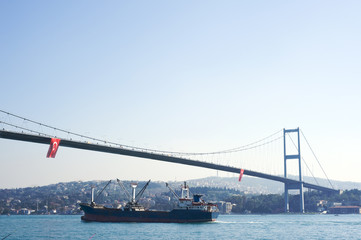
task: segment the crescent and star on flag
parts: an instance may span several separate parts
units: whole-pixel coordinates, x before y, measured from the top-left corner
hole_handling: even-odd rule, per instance
[[[46,157],[49,158],[55,158],[60,142],[60,139],[55,138],[51,138],[51,140],[48,152]]]

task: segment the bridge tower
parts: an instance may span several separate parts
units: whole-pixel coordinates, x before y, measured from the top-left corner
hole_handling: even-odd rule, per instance
[[[284,196],[285,200],[285,213],[289,212],[289,196],[288,191],[293,189],[297,189],[299,190],[300,202],[300,213],[304,213],[304,201],[303,184],[301,166],[300,142],[299,128],[295,129],[283,129],[284,147],[284,178],[287,178],[287,160],[294,160],[294,159],[298,160],[299,170],[299,182],[301,183],[293,184],[285,182],[285,192]],[[287,154],[286,143],[286,133],[297,133],[297,154]]]

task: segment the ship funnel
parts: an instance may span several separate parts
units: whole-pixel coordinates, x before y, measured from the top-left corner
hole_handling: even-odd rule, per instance
[[[135,190],[138,184],[136,183],[132,183],[130,184],[132,188],[132,201],[134,204],[135,200]]]

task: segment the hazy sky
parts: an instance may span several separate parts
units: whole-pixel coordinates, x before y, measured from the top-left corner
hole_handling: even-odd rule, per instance
[[[280,129],[300,127],[306,135],[329,177],[333,179],[361,182],[361,1],[355,1],[10,1],[2,0],[0,4],[0,109],[61,128],[130,145],[177,151],[210,151],[243,145],[266,136]],[[120,178],[127,179],[182,180],[214,175],[214,171],[166,163],[72,149],[60,148],[55,159],[45,159],[48,146],[0,139],[0,188],[42,185],[61,181]]]

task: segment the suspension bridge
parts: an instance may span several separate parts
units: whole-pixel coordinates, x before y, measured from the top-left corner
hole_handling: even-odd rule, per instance
[[[2,110],[0,110],[0,138],[21,141],[43,144],[49,145],[54,138],[59,139],[61,147],[66,147],[128,156],[187,165],[244,175],[266,179],[283,183],[285,194],[285,212],[289,212],[289,190],[296,190],[299,192],[300,202],[299,211],[304,213],[304,188],[333,193],[339,192],[332,185],[309,143],[303,133],[299,128],[293,129],[283,129],[265,138],[243,146],[220,151],[208,152],[186,152],[166,151],[130,146],[87,136],[58,128],[22,117]],[[281,159],[283,163],[283,174],[268,173],[251,166],[237,161],[239,157],[232,156],[232,154],[238,154],[247,152],[277,143],[283,140],[283,154],[276,156],[277,160]],[[328,186],[324,186],[318,183],[318,182],[305,160],[301,155],[300,146],[300,133],[304,138],[311,152],[325,176],[328,182]],[[291,160],[296,160],[298,166],[296,168],[298,177],[295,179],[289,177],[289,172],[295,169],[290,169],[287,165]],[[302,165],[305,165],[307,170],[312,176],[316,183],[305,182],[303,179]],[[228,155],[233,161],[214,160],[214,156],[220,156],[222,155]],[[247,156],[254,163],[255,156]],[[292,134],[297,136],[295,141],[291,136]],[[63,138],[58,136],[63,134]]]

